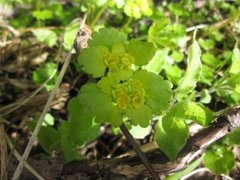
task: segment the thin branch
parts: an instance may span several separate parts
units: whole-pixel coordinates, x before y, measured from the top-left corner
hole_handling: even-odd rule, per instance
[[[1,120],[0,118],[0,140],[1,138],[0,145],[0,160],[1,158],[0,163],[1,161],[0,177],[1,180],[7,180],[7,178],[8,180],[6,171],[8,155],[7,150],[7,145],[4,130],[5,132],[4,127],[4,125],[2,121]]]
[[[123,123],[120,127],[121,130],[127,139],[130,144],[133,148],[138,156],[142,161],[144,164],[146,168],[149,172],[153,178],[155,180],[160,180],[160,178],[152,166],[150,161],[147,158],[145,154],[141,151],[140,147],[139,147],[134,139],[124,124]]]
[[[53,77],[56,73],[56,71],[54,71],[48,79],[37,89],[28,97],[24,100],[19,102],[15,102],[17,103],[17,105],[6,112],[3,113],[2,116],[5,116],[10,113],[16,110],[28,102],[42,90],[43,90],[45,86]],[[8,107],[9,106],[5,107],[8,108]]]
[[[44,178],[30,165],[27,161],[24,165],[27,170],[29,170],[29,172],[31,172],[34,176],[40,180],[44,180]],[[10,150],[12,150],[14,155],[19,162],[21,159],[21,155],[16,151],[14,146],[13,145],[11,141],[6,134],[5,136],[7,140],[8,145],[10,148]]]
[[[12,179],[14,180],[18,180],[20,176],[27,159],[31,151],[33,144],[36,139],[41,127],[42,123],[47,112],[49,111],[50,107],[51,104],[54,98],[57,93],[57,91],[61,82],[70,62],[70,61],[72,54],[73,53],[71,53],[74,47],[72,45],[72,47],[68,54],[61,70],[59,76],[57,80],[54,88],[50,94],[48,100],[40,117],[37,122],[36,126],[30,139],[25,150],[21,159],[14,174]],[[80,27],[81,28],[85,22],[86,18],[86,15],[85,15]]]

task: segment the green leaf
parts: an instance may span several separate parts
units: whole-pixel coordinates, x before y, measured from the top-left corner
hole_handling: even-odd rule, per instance
[[[182,4],[178,3],[170,3],[168,6],[168,8],[172,14],[174,14],[176,16],[189,16],[189,11],[186,11],[186,10]]]
[[[60,140],[61,144],[61,148],[63,151],[64,156],[67,162],[74,160],[79,160],[83,159],[83,157],[77,150],[78,144],[81,144],[82,143],[80,140],[80,143],[79,142],[75,142],[76,140],[76,138],[75,137],[71,135],[71,130],[73,133],[75,129],[72,129],[67,126],[69,126],[69,122],[66,122],[62,123],[59,130],[60,130],[61,137]]]
[[[215,42],[211,39],[205,39],[205,40],[201,38],[198,40],[198,41],[201,47],[207,51],[213,48],[214,48],[215,44]]]
[[[182,119],[195,121],[197,123],[203,126],[207,126],[208,124],[214,120],[214,113],[209,109],[205,106],[200,103],[193,102],[187,101],[184,101],[177,103],[174,107],[173,106],[168,114],[171,113],[171,115],[177,118]]]
[[[51,127],[42,127],[38,135],[38,137],[40,144],[44,150],[50,154],[54,151],[58,151],[58,153],[61,149],[60,144],[60,132],[55,129]]]
[[[158,50],[150,61],[146,66],[145,69],[150,72],[152,72],[156,74],[159,74],[162,70],[164,66],[165,62],[166,64],[166,59],[169,51],[167,48],[163,50]]]
[[[155,75],[154,73],[148,72],[144,70],[140,70],[140,71],[135,72],[133,76],[133,79],[138,79],[142,84],[145,91],[146,105],[152,110],[153,114],[158,115],[159,115],[165,110],[169,107],[171,98],[172,98],[173,93],[171,89],[172,88],[172,84],[169,81],[165,80],[160,76]]]
[[[81,159],[82,157],[77,150],[78,147],[82,147],[88,142],[94,139],[98,136],[99,132],[99,124],[94,123],[95,119],[100,121],[106,117],[111,115],[111,110],[107,109],[113,104],[110,101],[110,105],[108,100],[105,102],[106,95],[102,94],[101,92],[95,84],[85,84],[79,92],[78,96],[72,99],[71,100],[68,105],[69,116],[69,120],[61,125],[60,129],[61,135],[61,146],[64,152],[65,157],[69,161],[75,159]],[[102,102],[101,109],[99,107],[99,102]]]
[[[213,149],[207,151],[204,157],[204,163],[207,168],[212,172],[216,174],[223,174],[228,172],[234,167],[235,163],[235,158],[233,152],[229,150],[225,147],[218,146],[214,146]]]
[[[173,83],[175,84],[179,84],[178,83],[182,76],[182,72],[180,68],[178,66],[174,65],[168,65],[163,69],[165,69],[167,78],[169,80]]]
[[[222,64],[220,60],[216,58],[213,54],[209,53],[206,53],[202,55],[202,61],[207,65],[211,66],[213,68],[218,68]]]
[[[188,127],[184,120],[176,117],[175,117],[171,112],[166,115],[156,124],[155,129],[156,130],[155,137],[157,143],[160,149],[167,155],[170,160],[175,160],[177,156],[177,155],[182,148],[186,142],[188,135]]]
[[[162,18],[152,24],[148,32],[148,38],[150,42],[154,42],[153,43],[165,48],[168,47],[172,49],[176,49],[175,48],[180,46],[181,47],[185,46],[186,42],[186,37],[185,39],[186,32],[186,28],[183,24],[179,24],[175,23],[176,24],[171,24],[170,20],[165,17],[160,17]]]
[[[50,47],[54,47],[52,46],[56,45],[57,41],[57,36],[55,32],[51,30],[47,29],[34,29],[36,30],[32,30],[32,31],[34,35],[39,41],[44,43]]]
[[[210,103],[212,98],[208,90],[206,89],[204,89],[201,91],[200,102],[206,104]]]
[[[235,130],[226,136],[223,140],[224,143],[231,146],[232,145],[240,145],[240,128],[239,128]]]
[[[65,50],[70,50],[73,44],[76,37],[77,32],[79,28],[80,24],[79,22],[73,22],[71,23],[65,28],[63,40],[63,45]]]
[[[55,129],[52,127],[46,126],[42,126],[39,132],[37,137],[38,137],[39,142],[41,146],[44,150],[45,151],[50,154],[54,151],[56,151],[60,152],[61,151],[60,142],[60,132]],[[33,131],[36,125],[36,122],[28,122],[28,126],[31,131]]]
[[[131,120],[132,125],[139,125],[144,128],[148,126],[152,118],[152,113],[151,109],[147,106],[144,105],[137,109],[133,108],[131,108],[127,109],[126,114],[129,118],[130,122]]]
[[[44,120],[42,124],[42,126],[53,126],[54,124],[54,117],[49,113],[48,112],[45,116]]]
[[[229,73],[232,74],[236,75],[240,73],[240,52],[237,46],[237,42],[233,51],[232,58],[232,63],[230,67]]]
[[[106,48],[102,46],[95,47],[82,49],[82,51],[78,59],[78,65],[82,66],[82,69],[87,73],[93,75],[93,77],[97,78],[98,77],[104,76],[106,68],[106,66],[103,59],[104,54],[107,52],[107,48]]]
[[[175,62],[180,63],[178,62],[182,62],[184,56],[182,52],[178,51],[173,51],[171,55],[171,58],[173,58]]]
[[[48,10],[44,10],[40,11],[33,11],[32,13],[33,17],[34,17],[39,20],[43,20],[52,19],[53,18],[53,14],[52,11]]]
[[[200,59],[201,55],[201,50],[196,40],[194,38],[193,42],[188,51],[187,69],[185,74],[183,78],[179,81],[179,84],[176,95],[177,99],[179,100],[183,99],[188,96],[188,95],[195,87],[200,75],[202,64]]]
[[[200,82],[204,83],[208,85],[212,85],[212,83],[214,79],[214,70],[211,68],[205,65],[203,65],[201,70],[199,82]]]
[[[138,66],[146,65],[152,58],[153,57],[155,52],[154,53],[154,48],[152,44],[147,42],[142,42],[135,39],[131,39],[129,43],[127,49],[128,53],[135,58],[134,64]]]
[[[110,97],[102,92],[101,91],[99,87],[98,88],[96,84],[87,84],[83,86],[79,93],[77,97],[80,102],[83,103],[84,103],[84,111],[82,112],[82,116],[83,115],[89,116],[87,115],[90,114],[94,117],[95,117],[95,121],[98,123],[107,122],[110,120],[113,108],[113,105]],[[81,111],[81,110],[82,109],[78,110]]]
[[[147,126],[146,128],[142,128],[142,127],[138,125],[136,126],[131,126],[131,129],[129,131],[135,139],[143,139],[148,135],[150,134],[152,129],[151,126]]]
[[[218,81],[216,81],[217,86],[216,91],[217,89],[217,94],[222,97],[223,97],[226,102],[230,105],[235,105],[239,103],[240,101],[240,76],[238,75],[231,75],[230,77],[226,78],[223,77],[223,78]],[[219,84],[217,84],[218,82]],[[220,83],[219,82],[220,80]]]
[[[116,107],[118,106],[114,106],[112,112],[111,117],[108,122],[115,128],[119,127],[123,122],[123,112]]]
[[[35,82],[39,84],[43,84],[44,83],[51,77],[53,78],[44,86],[48,89],[46,90],[51,90],[53,88],[58,77],[57,68],[57,64],[53,63],[49,62],[51,63],[47,63],[40,67],[36,69],[33,73],[32,77]]]
[[[214,120],[214,113],[209,109],[205,106],[199,103],[192,102],[188,102],[185,106],[184,116],[187,120],[188,119],[192,120],[199,124],[203,126],[207,126],[208,124]]]
[[[92,40],[89,41],[89,47],[98,46],[104,46],[108,48],[109,50],[109,52],[112,48],[113,44],[118,44],[116,43],[122,44],[126,44],[127,38],[125,34],[121,32],[116,29],[112,28],[102,28],[104,29],[100,29],[98,32],[94,32],[92,35]]]

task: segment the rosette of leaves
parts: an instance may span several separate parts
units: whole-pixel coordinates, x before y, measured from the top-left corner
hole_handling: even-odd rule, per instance
[[[79,57],[78,62],[78,66],[83,69],[86,73],[90,74],[95,78],[101,77],[105,75],[109,72],[115,73],[120,70],[128,70],[132,69],[133,65],[138,66],[146,65],[154,55],[154,49],[152,44],[147,42],[143,42],[133,39],[127,42],[127,38],[125,34],[115,29],[100,29],[99,32],[93,33],[92,38],[89,42],[89,48],[83,49]]]
[[[79,114],[91,114],[91,118],[95,118],[95,122],[100,123],[107,122],[111,123],[114,127],[118,127],[122,124],[124,120],[130,120],[132,125],[139,125],[142,127],[147,127],[152,119],[153,115],[159,115],[165,110],[169,107],[169,102],[172,96],[171,83],[165,80],[160,76],[158,76],[153,73],[141,70],[135,72],[121,70],[115,73],[110,72],[107,77],[103,77],[97,84],[87,84],[83,86],[77,97],[71,100],[70,104],[78,99],[79,102],[85,102],[85,108],[79,110]]]

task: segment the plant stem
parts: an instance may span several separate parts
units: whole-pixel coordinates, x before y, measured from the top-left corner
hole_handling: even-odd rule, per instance
[[[131,17],[132,18],[128,18],[127,22],[125,23],[121,29],[122,32],[128,25],[129,27],[129,25],[131,22],[133,18]]]
[[[147,158],[145,154],[141,151],[140,147],[139,147],[134,139],[126,127],[124,123],[120,126],[120,128],[122,132],[125,136],[130,144],[131,145],[138,156],[142,161],[154,180],[160,180],[159,176],[158,175],[152,166],[150,162]]]
[[[107,8],[110,2],[110,0],[108,0],[100,10],[97,14],[93,21],[92,22],[90,26],[92,30],[93,28],[103,13]]]

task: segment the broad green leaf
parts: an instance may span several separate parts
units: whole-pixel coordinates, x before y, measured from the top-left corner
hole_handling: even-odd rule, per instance
[[[215,42],[211,39],[204,39],[200,38],[198,41],[201,47],[207,51],[208,50],[214,48],[215,44]]]
[[[93,75],[93,77],[97,78],[98,77],[104,76],[106,68],[106,66],[103,59],[104,54],[108,51],[107,48],[106,48],[102,46],[94,46],[96,47],[82,49],[82,51],[78,59],[78,65],[82,66],[82,69],[87,73]]]
[[[136,126],[131,126],[131,129],[129,131],[135,139],[143,139],[148,135],[149,135],[152,129],[151,126],[147,126],[146,128],[142,128],[142,127],[138,125]]]
[[[42,126],[53,126],[54,124],[54,117],[49,113],[47,113],[44,118],[44,120],[42,124]]]
[[[202,61],[207,65],[211,66],[213,68],[218,68],[222,64],[220,60],[216,58],[213,54],[209,53],[206,53],[202,55]]]
[[[208,90],[206,89],[204,89],[201,91],[200,102],[206,104],[210,103],[212,98]]]
[[[126,114],[129,118],[130,122],[131,120],[132,125],[139,125],[144,128],[148,126],[152,118],[152,113],[151,109],[147,106],[144,105],[137,109],[133,108],[131,108],[127,109]]]
[[[142,42],[135,39],[131,39],[127,47],[127,50],[129,54],[135,58],[134,64],[138,66],[146,65],[152,58],[153,57],[155,52],[154,53],[154,48],[152,44],[148,42]]]
[[[140,70],[140,71],[135,72],[133,76],[134,79],[138,79],[142,84],[145,91],[146,105],[152,109],[153,114],[158,115],[159,115],[165,110],[169,107],[171,98],[172,98],[173,93],[171,89],[172,88],[172,84],[168,81],[163,79],[162,77],[150,72],[148,72],[144,70]]]
[[[50,154],[54,151],[59,151],[61,150],[60,143],[60,132],[55,129],[52,127],[42,127],[38,135],[38,137],[40,144],[44,150]]]
[[[68,104],[69,120],[68,120],[71,124],[72,125],[79,128],[80,130],[80,128],[85,131],[85,129],[86,129],[92,125],[92,120],[94,117],[93,113],[92,115],[90,109],[86,106],[85,106],[83,101],[81,101],[81,99],[77,97],[75,97],[70,100]]]
[[[118,108],[116,107],[118,106],[114,106],[112,112],[111,116],[108,122],[114,127],[116,128],[120,126],[123,122],[123,112]]]
[[[239,128],[235,130],[226,136],[223,140],[224,143],[231,146],[232,145],[240,145],[240,128]]]
[[[178,51],[173,51],[171,55],[171,58],[175,60],[174,61],[178,63],[181,62],[182,62],[184,56],[182,52]]]
[[[214,28],[209,28],[209,31],[210,37],[216,41],[221,42],[223,40],[224,34],[222,34],[222,33],[218,31],[213,29]]]
[[[182,72],[180,68],[179,67],[175,65],[170,65],[170,64],[168,65],[164,68],[166,72],[167,79],[171,81],[172,83],[177,84],[178,84],[178,83],[182,76]]]
[[[51,81],[50,79],[47,84],[45,84],[45,88],[46,86],[47,90],[51,90],[54,86],[58,76],[57,69],[57,64],[49,62],[50,63],[47,63],[42,66],[41,66],[34,71],[32,77],[34,81],[38,84],[42,84],[44,83],[51,77]]]
[[[166,17],[162,17],[162,18],[152,24],[148,32],[148,37],[149,41],[160,46],[165,48],[168,47],[172,49],[176,49],[175,48],[180,46],[181,47],[186,44],[186,37],[185,39],[186,32],[186,28],[183,24],[179,24],[175,23],[176,24],[171,24],[171,22]]]
[[[201,69],[200,78],[199,77],[199,82],[204,83],[208,85],[212,85],[212,83],[214,79],[214,70],[206,65],[203,65]]]
[[[204,157],[204,163],[207,168],[212,172],[216,174],[223,174],[228,172],[234,167],[235,163],[235,159],[234,155],[232,151],[223,146],[214,146],[213,149],[207,151]]]
[[[43,20],[52,19],[53,18],[53,14],[52,11],[48,10],[44,10],[40,11],[33,11],[32,13],[33,17],[34,17],[39,20]]]
[[[98,32],[94,32],[92,35],[92,40],[89,41],[89,47],[98,46],[104,46],[108,48],[110,52],[112,50],[112,46],[115,44],[119,43],[120,44],[126,44],[127,38],[125,34],[121,32],[116,29],[112,28],[102,28],[104,29],[100,29]]]
[[[177,118],[194,121],[199,124],[203,126],[207,126],[208,124],[214,120],[214,113],[209,109],[205,106],[200,103],[193,102],[189,101],[184,101],[177,103],[174,107],[173,106],[168,114],[171,113],[171,115]]]
[[[39,132],[37,137],[39,142],[41,146],[46,152],[50,154],[54,151],[58,151],[59,152],[61,151],[60,142],[60,132],[55,129],[52,127],[46,126],[42,126]],[[28,126],[31,131],[33,131],[35,126],[36,126],[36,122],[28,122]]]
[[[47,29],[34,29],[36,30],[32,30],[32,31],[35,36],[39,41],[44,43],[50,47],[54,47],[52,46],[56,45],[57,41],[57,36],[55,32],[51,30]]]
[[[236,75],[240,73],[240,52],[237,46],[237,42],[233,51],[232,58],[232,63],[230,67],[229,73],[232,74]]]
[[[179,81],[179,85],[178,87],[176,96],[178,100],[180,100],[186,98],[191,91],[195,88],[196,84],[199,79],[200,74],[202,65],[200,58],[201,56],[201,50],[196,40],[194,38],[193,42],[188,51],[187,68],[186,72],[183,78]]]
[[[185,119],[178,118],[173,115],[170,110],[170,112],[161,119],[159,121],[156,125],[155,128],[156,132],[155,133],[155,138],[158,145],[161,150],[167,155],[170,160],[175,160],[179,152],[182,148],[186,142],[188,135],[188,127],[184,120]]]
[[[80,143],[79,142],[75,142],[77,139],[70,133],[75,131],[75,129],[71,129],[69,126],[69,122],[66,122],[62,123],[59,130],[60,130],[61,137],[60,140],[61,144],[61,148],[63,151],[64,156],[67,162],[74,160],[80,160],[84,158],[77,150],[78,146],[79,146],[78,144],[83,144],[80,139]]]
[[[199,124],[203,126],[207,126],[208,124],[214,120],[214,113],[209,109],[205,106],[200,103],[193,102],[187,101],[183,101],[178,103],[173,107],[172,107],[170,111],[171,115],[177,118],[186,120],[190,120],[194,121]]]
[[[172,14],[174,14],[176,16],[189,16],[190,12],[189,14],[189,11],[186,11],[186,10],[182,4],[178,3],[170,3],[168,6],[168,8]]]
[[[207,126],[208,124],[214,120],[214,113],[209,109],[205,106],[199,103],[192,102],[188,102],[185,106],[185,108],[184,115],[186,119],[189,119],[194,121],[199,124],[203,126]]]
[[[95,139],[99,134],[100,129],[99,124],[97,124],[93,123],[93,120],[87,120],[92,122],[92,124],[90,126],[85,129],[82,128],[81,125],[75,126],[75,123],[70,122],[66,122],[62,124],[61,124],[60,128],[61,138],[61,147],[64,153],[64,155],[67,161],[82,159],[83,159],[83,156],[80,154],[79,149],[80,148],[84,147],[86,144],[87,143]],[[83,123],[87,121],[85,119]],[[81,124],[81,123],[82,122],[78,123]]]
[[[230,77],[226,78],[222,78],[218,81],[215,82],[216,86],[217,93],[220,97],[224,98],[225,102],[226,102],[230,105],[235,105],[239,103],[240,101],[240,76],[238,75],[231,75]]]
[[[76,37],[77,32],[79,28],[80,24],[79,22],[73,22],[70,24],[65,28],[63,40],[63,45],[66,50],[70,50],[73,44]]]
[[[99,89],[96,84],[88,84],[83,86],[79,93],[77,97],[73,98],[68,104],[69,118],[68,122],[62,124],[60,128],[61,136],[61,145],[65,156],[68,161],[75,159],[81,159],[82,157],[77,150],[78,147],[82,147],[88,142],[94,139],[98,136],[99,132],[99,124],[94,123],[95,120],[100,122],[101,121],[107,121],[111,115],[112,111],[112,103],[108,99]]]
[[[86,85],[84,86],[82,91],[79,92],[78,96],[72,99],[71,100],[68,105],[69,117],[69,119],[67,123],[62,124],[61,128],[63,128],[65,134],[63,134],[63,138],[67,136],[69,137],[69,142],[71,138],[72,143],[78,145],[78,146],[82,146],[86,143],[95,138],[96,138],[99,132],[99,125],[94,123],[95,118],[95,114],[91,111],[91,107],[89,106],[89,102],[88,102],[91,97],[92,96],[88,97],[83,93],[88,90],[83,90],[91,87],[91,85]],[[90,86],[90,87],[86,87],[86,86]]]
[[[80,102],[83,103],[84,103],[84,112],[82,112],[82,115],[85,115],[86,112],[87,113],[91,114],[94,118],[95,116],[95,120],[97,123],[108,122],[111,117],[112,112],[113,108],[113,105],[110,97],[102,92],[101,91],[99,87],[95,84],[86,84],[88,85],[84,85],[80,91],[77,97]],[[80,107],[79,112],[81,112],[81,108]],[[89,115],[87,114],[86,114],[87,117]]]
[[[150,61],[146,66],[145,69],[150,72],[152,72],[156,74],[159,74],[162,70],[166,61],[167,56],[169,51],[168,49],[163,49],[165,50],[158,50]]]

